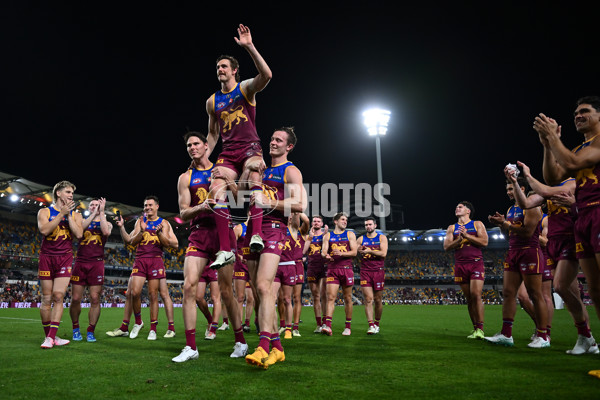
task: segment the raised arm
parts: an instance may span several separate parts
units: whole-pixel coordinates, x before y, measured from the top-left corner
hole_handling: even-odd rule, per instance
[[[241,83],[242,89],[246,94],[249,101],[254,102],[255,100],[255,94],[263,90],[272,78],[272,72],[264,59],[253,44],[251,33],[249,27],[240,24],[238,28],[238,34],[239,38],[235,38],[237,44],[244,48],[250,55],[255,65],[258,72],[257,76],[251,79],[246,80]]]
[[[547,117],[543,114],[539,114],[539,116],[535,118],[534,127],[538,132],[548,143],[548,147],[556,161],[556,163],[568,173],[568,175],[574,176],[574,173],[580,170],[593,167],[600,162],[600,141],[596,140],[586,147],[575,153],[565,147],[560,138],[560,129],[552,129],[555,123],[552,119]],[[567,178],[567,174],[563,174],[557,183]]]
[[[108,222],[106,216],[105,211],[106,199],[104,198],[100,198],[99,201],[99,207],[100,225],[101,231],[103,236],[110,236],[110,235],[112,231],[112,224]]]
[[[515,199],[516,204],[523,209],[528,209],[540,206],[544,202],[544,198],[536,192],[528,197],[520,188],[519,184],[515,175],[510,173],[505,169],[505,175],[512,184],[515,189],[513,192]]]

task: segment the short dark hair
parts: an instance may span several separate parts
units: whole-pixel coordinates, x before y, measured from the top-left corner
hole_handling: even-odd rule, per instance
[[[144,198],[144,203],[147,200],[153,200],[158,206],[159,202],[158,197],[154,195],[149,195]]]
[[[293,146],[292,151],[295,147],[297,143],[297,137],[295,133],[294,128],[293,126],[285,126],[274,130],[277,131],[282,131],[286,132],[288,136],[287,140],[287,144],[290,145],[290,144]]]
[[[468,201],[462,201],[458,203],[469,209],[471,213],[471,217],[473,217],[474,212],[474,208],[472,204]]]
[[[324,219],[321,215],[317,214],[318,215],[314,215],[313,214],[312,219],[316,218],[320,219],[322,223],[324,223]]]
[[[236,82],[240,82],[239,65],[239,61],[238,63],[237,59],[232,56],[228,55],[222,55],[217,58],[216,64],[217,63],[218,64],[221,60],[225,59],[230,61],[231,68],[235,70],[237,70],[235,76]]]
[[[207,143],[207,138],[204,134],[194,131],[189,131],[191,132],[187,132],[183,137],[186,144],[190,137],[198,137],[203,143]]]
[[[519,187],[523,187],[525,188],[525,192],[528,193],[531,189],[531,188],[527,181],[524,177],[520,176],[518,177],[517,178],[517,183]],[[507,184],[513,184],[512,180],[508,180],[507,178],[506,183]]]
[[[346,216],[344,217],[348,218],[348,215],[344,212],[339,212],[335,214],[333,218],[333,221],[338,221],[342,216]]]
[[[370,220],[374,222],[375,226],[377,223],[375,217],[371,216],[367,217],[364,220],[364,222],[370,221]]]
[[[598,96],[584,96],[577,100],[576,105],[577,106],[581,105],[582,104],[590,104],[596,111],[600,112],[600,97]]]

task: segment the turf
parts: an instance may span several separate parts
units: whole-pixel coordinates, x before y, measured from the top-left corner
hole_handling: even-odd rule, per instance
[[[67,346],[46,350],[40,350],[43,334],[37,309],[0,309],[0,342],[2,346],[2,376],[0,390],[2,399],[77,398],[179,399],[218,398],[241,399],[324,399],[404,398],[409,399],[499,399],[522,398],[533,399],[598,398],[600,380],[587,375],[588,370],[600,368],[600,355],[569,356],[564,352],[574,345],[577,333],[566,310],[556,310],[553,324],[551,348],[534,350],[526,347],[534,325],[520,309],[514,324],[515,348],[507,348],[465,338],[471,331],[465,306],[384,306],[380,335],[366,336],[367,327],[363,307],[355,307],[351,337],[340,336],[344,326],[343,307],[336,307],[332,337],[312,333],[315,327],[312,308],[304,307],[300,329],[302,337],[283,341],[287,360],[264,371],[248,365],[242,360],[229,358],[233,343],[233,330],[219,332],[215,341],[206,341],[201,338],[207,323],[200,314],[198,326],[200,359],[180,364],[171,362],[185,344],[181,310],[176,308],[177,337],[170,339],[162,338],[167,326],[161,309],[158,341],[146,341],[148,327],[144,328],[137,339],[107,337],[103,332],[117,328],[122,318],[122,309],[103,309],[96,333],[97,343],[73,342]],[[486,306],[486,335],[493,335],[501,326],[501,306]],[[72,326],[66,308],[58,335],[70,339]],[[257,336],[253,333],[246,336],[251,350],[258,344]],[[591,307],[592,329],[600,333],[600,326]],[[87,318],[85,308],[80,321],[84,332]],[[148,309],[143,309],[143,318],[148,321]]]

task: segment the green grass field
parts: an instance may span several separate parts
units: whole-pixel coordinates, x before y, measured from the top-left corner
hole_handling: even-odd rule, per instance
[[[343,307],[337,307],[333,322],[334,336],[312,334],[315,326],[312,308],[304,307],[300,329],[302,337],[283,341],[287,359],[265,371],[246,364],[242,359],[229,359],[233,344],[233,331],[219,332],[215,341],[202,340],[207,321],[199,315],[198,338],[199,359],[180,364],[170,361],[185,345],[181,309],[175,309],[177,338],[163,339],[166,325],[163,309],[159,316],[159,338],[156,342],[146,341],[148,327],[144,328],[137,339],[107,337],[103,332],[119,327],[123,309],[103,309],[96,332],[97,343],[73,342],[65,347],[42,350],[43,333],[37,309],[0,309],[0,340],[2,344],[0,394],[3,399],[77,398],[88,399],[205,399],[220,398],[243,399],[364,399],[368,398],[445,399],[500,399],[523,398],[532,399],[599,398],[600,380],[587,375],[588,370],[600,368],[600,355],[569,356],[564,352],[575,344],[576,331],[566,310],[556,310],[553,326],[551,348],[534,350],[526,347],[534,326],[522,310],[518,312],[514,327],[515,348],[506,348],[466,339],[471,330],[465,306],[385,306],[380,335],[366,336],[366,321],[363,307],[354,307],[352,337],[341,337],[344,324]],[[501,327],[501,306],[486,306],[486,335],[493,335]],[[58,336],[71,339],[71,322],[66,308]],[[600,337],[600,325],[591,307],[592,331]],[[258,344],[257,336],[253,333],[246,336],[251,350]],[[80,322],[84,332],[88,313],[84,308]],[[143,309],[143,319],[148,323],[148,309]]]

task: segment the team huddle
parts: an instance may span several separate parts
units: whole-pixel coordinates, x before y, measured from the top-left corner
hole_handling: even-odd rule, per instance
[[[352,315],[353,259],[358,256],[361,261],[361,286],[366,299],[367,335],[378,334],[382,310],[382,292],[384,288],[384,260],[387,253],[387,238],[376,231],[373,218],[365,219],[366,234],[357,239],[354,233],[346,229],[348,216],[343,213],[334,215],[334,228],[329,231],[321,216],[314,216],[311,221],[304,213],[307,203],[301,171],[287,158],[298,142],[293,127],[281,127],[272,133],[269,144],[270,166],[266,166],[255,123],[256,109],[256,94],[266,87],[272,76],[270,68],[255,47],[248,27],[239,25],[236,43],[246,50],[254,62],[258,74],[253,78],[240,81],[238,60],[230,56],[220,56],[217,61],[217,76],[222,88],[207,99],[208,135],[189,131],[184,138],[192,164],[178,179],[178,202],[181,220],[190,223],[190,233],[185,254],[182,310],[185,330],[185,346],[173,362],[185,362],[199,357],[196,341],[197,305],[210,323],[204,338],[214,339],[219,315],[216,308],[223,303],[234,334],[233,358],[244,357],[247,363],[264,369],[286,358],[280,338],[289,339],[300,334],[298,327],[301,308],[301,291],[304,280],[303,255],[308,257],[307,282],[313,295],[316,324],[315,333],[333,334],[332,318],[338,291],[342,287],[346,316],[344,336],[350,335]],[[79,325],[82,299],[85,287],[89,288],[91,302],[86,341],[96,342],[95,330],[100,314],[100,295],[104,278],[104,246],[113,229],[105,214],[106,199],[102,198],[90,201],[89,215],[84,221],[73,200],[75,185],[62,180],[53,189],[53,205],[39,210],[38,227],[43,236],[39,265],[42,294],[40,313],[45,335],[41,348],[67,345],[70,341],[56,336],[63,311],[63,298],[70,282],[73,292],[70,312],[73,325],[73,341],[83,341]],[[123,321],[120,327],[106,334],[112,337],[137,337],[144,325],[141,316],[142,289],[147,280],[150,309],[150,329],[147,340],[157,340],[159,293],[163,301],[168,323],[165,339],[175,337],[173,304],[168,291],[163,256],[164,249],[178,248],[179,243],[169,222],[158,215],[159,199],[155,196],[146,196],[143,206],[144,215],[137,220],[131,233],[126,231],[124,219],[118,214],[115,222],[124,244],[135,247],[135,259],[128,284]],[[244,334],[250,331],[248,318],[242,319],[244,297],[254,299],[259,342],[254,352],[250,354]],[[240,189],[251,193],[245,222],[234,226],[228,196],[235,197]],[[212,320],[203,294],[209,284],[215,308]],[[214,163],[208,159],[222,136],[222,150]],[[74,267],[72,242],[80,240]],[[279,309],[280,322],[278,327],[276,305]],[[134,318],[133,327],[129,330],[132,313]]]
[[[553,119],[541,113],[535,118],[533,126],[543,146],[543,183],[532,176],[529,167],[521,162],[507,165],[505,169],[507,195],[514,203],[504,215],[498,212],[488,217],[489,222],[498,227],[508,235],[509,248],[504,265],[503,286],[503,318],[501,332],[486,338],[483,331],[483,307],[481,301],[481,292],[484,276],[481,248],[487,245],[487,234],[481,222],[470,219],[474,207],[468,202],[461,202],[456,208],[457,223],[448,227],[443,248],[455,251],[455,280],[461,287],[468,301],[468,309],[474,328],[469,338],[480,339],[506,346],[513,346],[512,327],[516,310],[517,299],[534,322],[536,329],[528,346],[532,348],[550,347],[551,337],[550,333],[553,313],[552,286],[561,297],[573,319],[578,335],[575,346],[566,353],[576,355],[588,353],[598,354],[599,350],[590,330],[588,313],[580,297],[577,278],[580,265],[583,270],[596,313],[600,318],[600,182],[600,139],[600,97],[588,96],[577,100],[574,116],[575,129],[584,136],[584,142],[571,151],[561,142],[561,126]],[[590,371],[590,375],[600,376],[600,371]],[[546,206],[547,214],[543,214],[542,206]],[[524,176],[519,176],[519,166]]]

